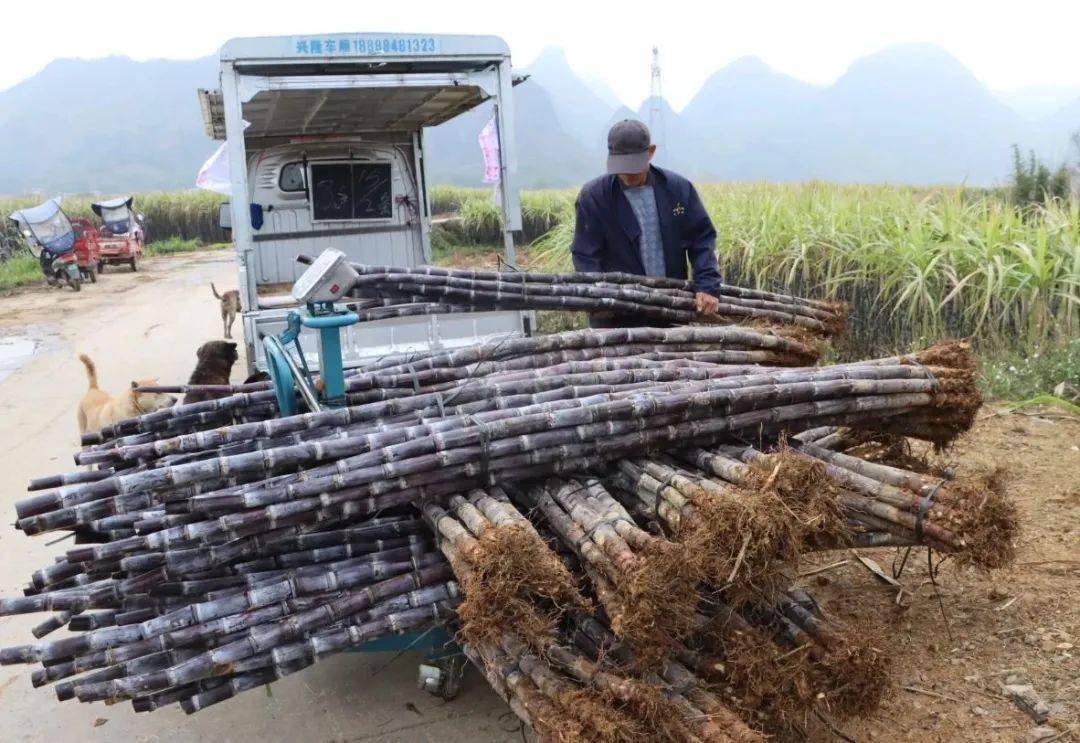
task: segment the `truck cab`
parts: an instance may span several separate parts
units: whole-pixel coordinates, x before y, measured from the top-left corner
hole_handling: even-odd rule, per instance
[[[503,211],[505,261],[514,266],[514,240],[520,232],[520,211],[513,146],[512,74],[508,47],[497,37],[396,34],[332,34],[231,40],[221,50],[221,91],[199,91],[208,134],[224,141],[229,163],[230,199],[224,221],[230,224],[239,262],[238,278],[249,370],[266,369],[261,337],[283,331],[288,313],[295,308],[288,290],[305,268],[295,260],[301,255],[316,256],[328,247],[342,251],[353,262],[376,265],[414,266],[431,262],[430,233],[431,215],[425,169],[425,130],[491,100],[498,136],[498,199]],[[341,334],[344,365],[352,368],[374,359],[471,344],[494,337],[529,333],[529,313],[503,311],[394,318],[351,326]],[[308,367],[317,367],[315,337],[301,338]]]

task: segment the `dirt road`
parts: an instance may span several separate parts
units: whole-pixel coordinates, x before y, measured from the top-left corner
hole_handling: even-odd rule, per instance
[[[67,290],[32,290],[0,298],[0,519],[10,524],[14,501],[22,497],[29,478],[72,469],[70,455],[79,447],[75,410],[87,382],[76,352],[85,351],[96,361],[102,388],[118,391],[135,378],[157,375],[164,382],[185,382],[195,362],[195,350],[202,342],[221,337],[220,316],[208,284],[214,280],[219,290],[236,286],[232,253],[225,251],[146,260],[138,274],[115,268],[77,294]],[[57,702],[50,688],[32,689],[29,666],[0,667],[0,738],[7,741],[280,741],[375,741],[522,740],[515,719],[475,673],[467,675],[465,686],[456,701],[447,704],[414,688],[418,655],[344,654],[275,684],[265,692],[252,691],[189,718],[175,708],[137,716],[128,705],[107,706]],[[49,562],[62,547],[47,547],[48,538],[27,539],[9,527],[0,532],[0,595],[18,595],[31,571]],[[0,618],[0,646],[26,643],[39,616]],[[244,368],[238,363],[233,376],[242,380]]]

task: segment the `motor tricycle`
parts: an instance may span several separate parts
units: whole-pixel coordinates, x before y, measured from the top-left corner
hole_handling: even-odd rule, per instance
[[[101,220],[102,224],[98,231],[100,250],[100,258],[97,265],[99,272],[103,271],[106,265],[127,264],[133,271],[137,271],[138,261],[142,259],[144,252],[144,231],[141,223],[144,216],[133,211],[133,196],[124,196],[112,200],[96,202],[91,205],[93,211]]]
[[[61,207],[61,198],[53,198],[35,207],[18,210],[8,217],[18,225],[32,255],[37,257],[49,285],[60,287],[65,283],[75,291],[81,290],[81,274],[76,253],[76,234],[71,222]]]

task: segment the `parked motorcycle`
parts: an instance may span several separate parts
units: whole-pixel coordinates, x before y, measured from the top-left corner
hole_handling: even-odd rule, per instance
[[[27,244],[31,254],[37,257],[47,281],[50,285],[59,287],[66,284],[76,291],[81,290],[81,275],[76,252],[76,235],[73,226],[61,207],[60,198],[53,198],[35,207],[16,211],[8,217],[16,223]]]

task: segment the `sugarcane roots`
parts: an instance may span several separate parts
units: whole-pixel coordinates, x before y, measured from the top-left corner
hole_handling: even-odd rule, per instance
[[[471,644],[494,644],[506,632],[516,633],[531,644],[541,644],[550,638],[563,615],[569,610],[588,610],[590,604],[581,594],[573,576],[556,555],[531,528],[519,523],[490,528],[478,538],[476,548],[467,555],[471,568],[462,578],[463,600],[457,610],[462,641]]]
[[[961,543],[954,557],[958,564],[974,566],[986,569],[997,569],[1009,566],[1016,558],[1016,545],[1021,528],[1019,513],[1015,504],[1007,494],[1007,471],[1000,467],[948,481],[935,499],[935,506],[930,508],[929,516],[936,523],[957,533]]]
[[[816,694],[810,647],[787,650],[776,645],[763,633],[756,629],[750,628],[731,632],[718,640],[713,647],[723,656],[722,671],[715,680],[725,688],[726,695],[733,700],[735,708],[747,723],[756,728],[774,732],[789,729],[792,722],[801,719],[806,711],[812,708]]]
[[[826,465],[821,461],[798,454],[781,441],[776,451],[749,464],[744,487],[754,488],[759,494],[771,496],[761,502],[765,508],[780,508],[784,517],[795,531],[795,543],[800,547],[818,543],[833,546],[846,544],[849,531],[840,504],[842,486],[827,473]]]
[[[827,347],[827,342],[819,333],[804,327],[796,325],[778,325],[773,322],[762,320],[754,320],[747,325],[760,332],[778,336],[798,345],[795,349],[777,352],[786,355],[790,355],[793,362],[811,365],[820,360]]]
[[[883,425],[874,426],[879,430],[914,436],[932,442],[937,450],[944,448],[958,436],[971,428],[983,401],[977,386],[977,368],[970,343],[960,340],[948,340],[939,343],[901,362],[924,368],[936,382],[933,405],[930,409],[918,410],[892,418]]]
[[[657,737],[658,730],[653,721],[640,716],[610,694],[589,687],[556,691],[550,698],[554,708],[559,714],[557,719],[542,719],[534,721],[541,741],[556,743],[570,743],[598,741],[605,743],[630,743],[643,740],[690,740],[689,735]],[[677,717],[672,720],[663,721],[666,727],[680,728]]]
[[[829,646],[815,657],[812,664],[814,683],[823,695],[821,701],[831,715],[841,719],[867,715],[877,708],[891,684],[892,660],[884,650],[886,646],[883,627],[878,623],[869,619],[863,619],[831,629]]]
[[[565,711],[567,717],[574,721],[583,733],[582,741],[601,741],[613,743],[631,743],[644,740],[659,741],[691,741],[697,739],[683,720],[679,709],[663,695],[659,687],[627,679],[633,688],[630,696],[616,694],[611,691],[587,687],[560,692],[555,699],[556,706]]]
[[[604,609],[610,619],[612,632],[632,646],[640,666],[645,667],[656,662],[669,652],[673,644],[688,635],[692,628],[692,618],[698,599],[699,572],[693,568],[694,563],[684,545],[657,538],[635,553],[635,560],[610,593],[605,593]]]
[[[770,490],[744,490],[731,487],[730,498],[704,494],[692,500],[695,510],[693,519],[682,519],[679,537],[690,558],[689,565],[709,584],[724,588],[726,600],[737,603],[756,594],[767,594],[781,589],[790,582],[791,567],[797,562],[801,544],[800,530],[795,518],[788,512],[778,494]]]
[[[722,682],[736,698],[738,709],[748,723],[773,732],[791,729],[792,723],[802,723],[807,712],[815,708],[837,719],[847,719],[872,712],[880,703],[890,683],[891,669],[889,660],[882,650],[881,633],[870,622],[837,629],[831,633],[828,647],[813,643],[790,649],[776,644],[755,628],[729,632],[716,642],[724,657]]]

